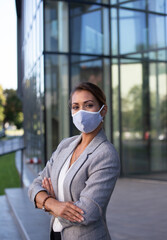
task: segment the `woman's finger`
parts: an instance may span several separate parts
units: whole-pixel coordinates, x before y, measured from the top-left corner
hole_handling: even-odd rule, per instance
[[[42,187],[46,189],[48,192],[50,194],[55,197],[54,191],[53,188],[51,181],[51,180],[52,179],[48,178],[45,177],[42,181]]]
[[[49,182],[48,184],[48,179],[46,177],[44,178],[42,184],[43,182],[43,187],[50,193],[51,190],[50,189]]]
[[[71,221],[75,221],[82,222],[84,219],[82,215],[84,213],[81,209],[74,205],[72,205],[74,204],[70,202],[66,202],[60,207],[62,207],[60,211],[60,216],[67,219],[68,218],[72,219],[71,220]]]
[[[54,192],[51,180],[49,177],[48,181],[49,179],[49,183],[52,196],[53,195],[55,195]]]

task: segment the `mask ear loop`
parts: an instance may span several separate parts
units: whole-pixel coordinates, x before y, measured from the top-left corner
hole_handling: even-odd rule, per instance
[[[103,105],[98,112],[100,113],[102,109],[103,109],[105,105]],[[104,121],[104,116],[101,122],[103,123]]]
[[[103,105],[98,112],[100,113],[102,109],[103,109],[105,105]]]

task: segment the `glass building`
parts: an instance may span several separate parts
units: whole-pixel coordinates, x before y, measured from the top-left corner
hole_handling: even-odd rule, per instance
[[[96,84],[102,88],[107,96],[108,112],[105,122],[105,128],[108,138],[115,146],[121,158],[121,176],[158,174],[167,178],[167,0],[68,0],[64,1],[48,0],[16,0],[16,6],[18,23],[18,72],[19,92],[23,99],[24,105],[24,125],[25,129],[26,153],[27,158],[36,157],[42,159],[42,166],[46,163],[60,141],[64,138],[78,133],[72,123],[68,101],[71,89],[78,83],[84,81],[89,81]]]

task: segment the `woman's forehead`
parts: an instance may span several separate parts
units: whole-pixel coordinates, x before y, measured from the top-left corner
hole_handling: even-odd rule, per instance
[[[72,103],[75,102],[84,102],[89,100],[92,101],[97,101],[97,100],[94,95],[90,92],[86,90],[81,90],[79,91],[75,91],[72,96]]]

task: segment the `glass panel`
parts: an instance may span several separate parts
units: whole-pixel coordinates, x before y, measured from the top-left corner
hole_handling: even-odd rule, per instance
[[[166,65],[163,63],[154,63],[150,64],[150,88],[151,110],[151,161],[151,170],[154,171],[163,171],[167,170],[167,157],[166,159],[167,153],[167,113],[166,109],[167,103],[167,90]]]
[[[117,23],[118,25],[117,20],[117,9],[112,8],[111,11],[111,43],[112,55],[117,55],[118,53],[118,36]]]
[[[36,44],[37,58],[40,56],[40,27],[41,29],[40,20],[40,11],[41,10],[37,9],[36,18]]]
[[[24,122],[25,133],[26,151],[26,156],[27,160],[34,158],[34,160],[39,160],[43,163],[41,164],[44,165],[44,131],[43,122],[44,124],[43,113],[44,108],[43,103],[43,101],[44,95],[41,88],[42,83],[43,79],[42,77],[40,59],[39,59],[34,70],[29,76],[30,77],[25,79],[24,86],[24,117],[25,115]],[[37,173],[39,170],[41,170],[41,166],[42,165],[38,164],[37,165],[33,165],[33,167]]]
[[[116,4],[117,2],[117,0],[110,0],[111,5],[112,4]]]
[[[45,50],[48,51],[60,51],[64,52],[68,51],[68,6],[66,2],[58,2],[46,1],[45,6]]]
[[[148,8],[151,12],[152,11],[160,13],[165,13],[166,7],[166,0],[148,0]]]
[[[119,2],[121,3],[120,6],[129,8],[140,9],[145,9],[146,5],[146,1],[144,0],[129,0],[131,1],[120,0]]]
[[[165,35],[166,29],[165,22],[165,18],[166,17],[157,15],[151,14],[149,14],[149,47],[152,48],[157,48],[164,47],[166,46]]]
[[[41,55],[44,49],[44,44],[43,29],[43,24],[44,26],[43,19],[43,0],[40,4],[39,12],[40,10],[39,16],[40,20],[39,18],[40,22],[40,44],[39,42],[40,46],[40,49]]]
[[[89,5],[71,4],[70,12],[71,24],[71,48],[73,52],[83,53],[96,54],[109,54],[109,10],[106,8],[98,6],[93,5]]]
[[[33,22],[32,29],[32,61],[33,65],[34,65],[37,59],[37,46],[36,41],[37,37],[36,33],[37,35],[36,24],[36,18]]]
[[[72,56],[72,64],[71,68],[72,78],[72,88],[80,82],[88,81],[98,85],[98,86],[102,87],[102,73],[103,75],[102,66],[102,59],[93,57],[83,56]]]
[[[143,54],[137,53],[139,54],[127,54],[126,57],[133,59],[140,59],[145,57],[144,54]]]
[[[153,60],[157,60],[164,61],[164,63],[167,59],[167,50],[158,50],[160,51],[156,50],[158,51],[150,51],[149,54],[149,59]]]
[[[146,29],[145,14],[141,12],[135,12],[127,10],[120,10],[120,52],[121,54],[125,54],[129,52],[133,52],[145,50],[146,48]]]
[[[37,8],[36,4],[36,0],[32,0],[32,11],[33,9],[32,13],[33,11],[33,16],[35,16],[36,12],[36,6]]]
[[[113,135],[114,145],[116,148],[118,152],[120,152],[119,139],[120,135],[119,126],[119,70],[118,61],[117,59],[113,59],[112,62],[112,100],[113,116]]]
[[[100,3],[104,4],[108,4],[110,0],[89,0],[90,3],[99,3],[100,5]],[[88,0],[77,0],[77,2],[88,2]]]
[[[127,64],[121,64],[121,89],[122,111],[122,131],[123,151],[122,155],[123,157],[123,170],[124,174],[140,173],[149,172],[149,137],[148,139],[149,131],[149,106],[148,81],[148,76],[147,71],[148,67],[146,63],[131,63]]]
[[[46,108],[46,136],[47,154],[47,158],[50,158],[51,154],[56,148],[60,140],[65,137],[69,136],[69,130],[68,121],[69,117],[68,100],[69,95],[68,86],[68,64],[67,57],[62,55],[46,55],[45,58],[45,98],[46,104],[45,102]]]
[[[110,72],[109,65],[109,60],[107,59],[97,58],[82,56],[72,56],[71,75],[72,73],[71,79],[72,87],[71,85],[72,90],[74,86],[75,86],[80,82],[88,81],[93,83],[97,85],[104,90],[107,99],[108,111],[105,121],[106,127],[107,125],[107,129],[106,134],[110,141],[111,137],[111,117],[110,119],[111,112],[110,91],[110,81],[109,70]],[[72,135],[74,135],[78,134],[78,133],[77,129],[73,126],[72,131]]]
[[[42,0],[37,0],[37,7],[38,5],[41,1]]]
[[[158,60],[165,61],[167,60],[167,50],[159,50],[158,53]]]
[[[111,95],[111,83],[110,78],[111,80],[110,71],[110,60],[108,59],[103,59],[103,89],[106,96],[107,103],[108,109],[107,115],[105,117],[104,123],[106,127],[105,132],[107,136],[108,140],[112,140],[111,132],[112,130],[112,126],[113,124],[111,116],[112,112],[112,108]]]

